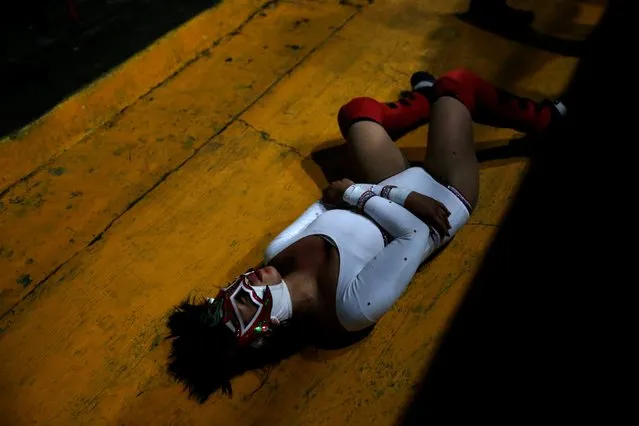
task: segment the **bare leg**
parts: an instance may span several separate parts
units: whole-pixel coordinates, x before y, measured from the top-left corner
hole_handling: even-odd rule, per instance
[[[442,182],[454,186],[468,201],[473,208],[477,202],[479,181],[478,162],[476,158],[473,137],[472,122],[513,129],[527,133],[539,133],[547,130],[555,118],[565,113],[565,106],[559,102],[554,104],[549,102],[537,103],[497,88],[469,70],[457,69],[444,74],[435,82],[435,101],[432,106],[431,117],[425,167],[431,174]]]
[[[417,91],[413,91],[406,97],[391,103],[383,103],[371,98],[355,98],[340,108],[338,116],[339,127],[348,144],[352,157],[353,167],[358,173],[357,180],[375,184],[408,168],[408,161],[394,143],[393,139],[427,122],[430,114],[430,101],[426,95]],[[425,78],[422,84],[433,86],[434,78],[425,72],[419,75]],[[427,86],[424,90],[429,90]]]
[[[380,124],[370,121],[360,121],[355,123],[349,128],[347,136],[347,141],[352,153],[354,162],[361,179],[367,183],[377,183],[389,177],[404,171],[408,166],[408,162],[403,154],[395,144],[386,131]]]
[[[341,108],[338,117],[340,128],[353,154],[354,168],[360,172],[362,181],[376,183],[408,168],[408,161],[393,142],[393,135],[422,124],[430,119],[429,140],[425,162],[426,169],[439,180],[456,187],[474,208],[478,195],[478,168],[473,141],[472,126],[473,121],[498,127],[507,127],[528,133],[539,133],[548,128],[558,110],[550,102],[537,103],[499,89],[468,70],[458,69],[442,75],[434,84],[434,93],[429,90],[433,83],[431,75],[423,72],[415,74],[410,80],[414,89],[410,97],[390,104],[384,104],[370,98],[355,98]],[[437,113],[429,101],[438,96]]]
[[[471,113],[465,105],[453,97],[443,96],[434,103],[432,108],[427,149],[425,160],[425,168],[435,178],[454,187],[466,198],[473,208],[477,204],[479,185],[479,167],[475,152]]]
[[[502,128],[511,128],[524,133],[539,133],[545,131],[557,115],[562,115],[557,106],[549,101],[545,101],[540,103],[518,96],[494,86],[471,71],[464,69],[457,69],[448,72],[439,77],[435,84],[435,98],[443,96],[451,96],[464,104],[470,113],[474,122]]]

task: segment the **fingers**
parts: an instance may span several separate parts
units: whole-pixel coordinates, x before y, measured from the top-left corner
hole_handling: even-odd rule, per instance
[[[450,236],[450,232],[451,226],[447,217],[443,217],[442,220],[443,223],[445,227],[446,231],[446,236]]]
[[[440,240],[444,241],[442,240],[445,238],[446,234],[446,232],[443,223],[440,222],[442,221],[437,220],[433,222],[433,227],[438,234],[439,234]]]
[[[444,207],[446,206],[441,205],[437,212],[438,214],[437,220],[439,228],[438,231],[443,240],[443,238],[451,235],[449,231],[451,228],[450,223],[448,217],[451,213]]]
[[[328,189],[332,188],[340,191],[343,192],[352,185],[354,184],[354,182],[348,179],[342,179],[331,182],[328,186]]]
[[[327,188],[323,190],[321,199],[324,204],[329,205],[333,205],[332,200],[334,197],[331,196],[331,188]]]
[[[437,202],[440,208],[445,212],[446,216],[450,216],[450,212],[444,204],[438,201],[439,202]]]
[[[442,236],[442,240],[445,237],[449,237],[450,235],[449,231],[450,227],[449,223],[447,219],[443,217],[439,217],[438,223],[440,230],[440,235]]]
[[[448,236],[449,236],[449,232],[450,226],[447,219],[444,214],[442,210],[438,210],[431,219],[430,224],[439,235],[441,240]]]

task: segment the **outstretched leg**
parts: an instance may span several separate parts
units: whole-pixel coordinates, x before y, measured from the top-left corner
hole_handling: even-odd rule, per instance
[[[383,103],[371,98],[355,98],[341,108],[338,115],[339,127],[349,146],[353,155],[354,165],[365,182],[377,183],[404,170],[408,167],[408,162],[403,154],[394,143],[393,139],[427,122],[430,116],[430,102],[424,91],[431,90],[435,79],[428,77],[420,86],[420,92],[413,91],[406,97],[391,103]]]
[[[540,133],[547,129],[555,117],[565,114],[565,106],[559,102],[554,104],[549,101],[538,103],[497,88],[470,71],[459,69],[447,73],[438,78],[435,84],[435,101],[432,107],[425,167],[434,177],[458,190],[470,203],[473,208],[477,201],[479,185],[479,169],[473,139],[472,122],[499,127],[510,128],[527,133]],[[420,80],[418,72],[412,77],[413,85]]]
[[[470,112],[466,106],[455,98],[448,96],[443,96],[436,100],[433,105],[424,167],[433,177],[443,183],[454,187],[470,204],[472,210],[477,202],[479,186],[479,166],[476,156],[473,138],[472,118]]]
[[[457,69],[446,73],[438,78],[435,84],[435,97],[449,96],[455,98],[465,105],[471,114],[473,121],[477,123],[489,125],[494,127],[511,128],[524,133],[539,133],[545,131],[555,117],[564,113],[565,107],[559,102],[554,104],[549,101],[539,103],[526,98],[520,97],[509,92],[498,88],[483,79],[476,74],[466,69]]]
[[[367,120],[357,122],[351,125],[346,135],[347,143],[351,154],[349,167],[352,167],[355,174],[355,179],[365,183],[378,183],[386,178],[404,171],[408,166],[408,161],[390,137],[382,125],[376,122]]]

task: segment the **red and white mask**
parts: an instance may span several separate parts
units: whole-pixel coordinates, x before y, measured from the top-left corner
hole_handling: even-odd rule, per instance
[[[273,306],[273,299],[270,289],[266,287],[261,298],[253,287],[248,282],[248,276],[253,272],[249,272],[240,276],[228,287],[220,290],[215,299],[208,299],[212,302],[210,313],[214,318],[215,323],[221,321],[235,334],[238,345],[258,347],[263,344],[263,339],[269,336],[278,324],[277,318],[270,318]],[[257,310],[249,321],[245,322],[238,307],[237,298],[243,293],[248,294],[252,302],[257,306]]]

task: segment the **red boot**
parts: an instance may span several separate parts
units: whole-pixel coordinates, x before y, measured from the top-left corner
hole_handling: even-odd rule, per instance
[[[497,88],[470,71],[463,69],[457,69],[449,72],[438,78],[435,84],[435,97],[450,96],[455,98],[464,104],[470,112],[475,122],[496,127],[511,128],[524,133],[540,133],[547,129],[554,117],[565,116],[565,106],[560,102],[553,103],[549,101],[538,103],[526,98],[522,98],[504,90]]]
[[[426,86],[422,85],[419,90],[414,90],[405,97],[391,103],[382,103],[374,99],[365,97],[355,98],[340,108],[338,115],[338,122],[342,134],[346,139],[350,126],[359,121],[372,121],[382,125],[391,137],[395,139],[427,122],[430,116],[430,101],[424,90]],[[432,80],[429,87],[433,87],[434,79],[431,75]]]

